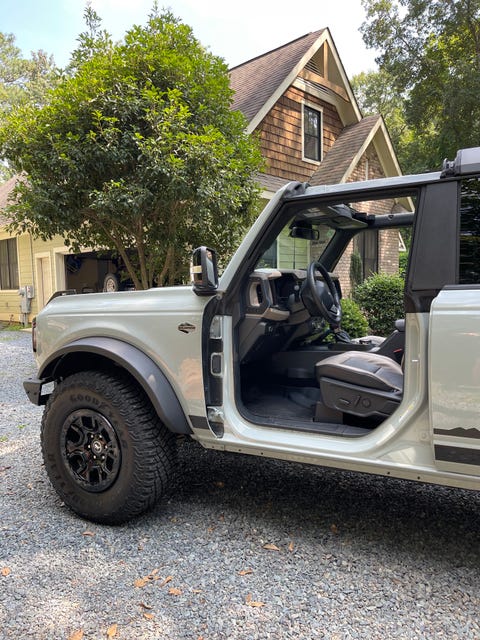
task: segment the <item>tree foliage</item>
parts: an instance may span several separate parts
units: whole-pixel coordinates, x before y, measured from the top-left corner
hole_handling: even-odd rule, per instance
[[[16,46],[14,34],[0,33],[0,123],[4,120],[7,114],[13,109],[28,102],[32,102],[37,105],[43,104],[50,88],[55,85],[58,77],[58,72],[55,66],[53,58],[42,51],[32,52],[30,59],[22,57],[20,49]],[[0,177],[6,178],[11,176],[7,166],[0,164]]]
[[[405,158],[408,170],[419,171],[439,166],[444,157],[454,157],[458,148],[480,145],[480,105],[478,98],[480,87],[480,0],[361,0],[367,12],[367,19],[362,28],[365,43],[381,52],[377,60],[381,69],[390,75],[397,93],[405,102],[405,120],[412,133]]]
[[[16,230],[28,230],[45,239],[61,233],[75,252],[86,246],[110,249],[120,255],[137,289],[181,281],[185,274],[186,259],[192,246],[208,243],[222,249],[224,255],[232,250],[249,221],[258,190],[252,178],[262,159],[256,141],[245,133],[244,117],[230,108],[232,97],[226,64],[203,48],[190,29],[169,12],[153,12],[145,26],[133,26],[117,44],[100,28],[100,19],[90,8],[86,11],[88,29],[80,38],[79,46],[72,56],[69,72],[52,93],[48,104],[39,109],[28,105],[15,109],[0,132],[1,149],[17,172],[24,173],[28,179],[17,186],[18,201],[12,211]]]
[[[407,124],[405,114],[405,95],[400,93],[396,87],[394,78],[384,69],[374,71],[362,72],[354,76],[351,80],[353,90],[364,116],[380,113],[384,119],[401,167],[405,169],[409,159],[409,146],[412,142],[413,136],[411,127]]]

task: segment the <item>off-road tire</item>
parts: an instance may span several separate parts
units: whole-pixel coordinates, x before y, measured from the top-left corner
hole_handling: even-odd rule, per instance
[[[177,467],[175,437],[160,420],[144,392],[127,378],[97,371],[84,371],[69,376],[57,385],[47,403],[42,421],[41,437],[43,457],[47,473],[54,488],[65,504],[80,516],[93,521],[106,524],[120,524],[148,510],[170,487]]]

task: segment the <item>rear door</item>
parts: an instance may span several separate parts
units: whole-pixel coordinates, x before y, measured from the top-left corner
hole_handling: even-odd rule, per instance
[[[430,313],[429,365],[429,384],[430,412],[435,456],[437,465],[442,470],[480,476],[480,185],[479,178],[465,178],[460,184],[456,248],[456,269],[455,282],[444,287],[432,303]]]
[[[430,318],[429,365],[429,391],[431,424],[433,431],[434,452],[437,466],[442,470],[472,475],[480,475],[480,286],[445,287],[432,303]]]

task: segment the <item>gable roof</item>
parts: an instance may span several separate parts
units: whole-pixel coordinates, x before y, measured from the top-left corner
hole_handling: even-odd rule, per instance
[[[352,110],[351,121],[357,121],[361,119],[360,111],[328,28],[305,34],[297,39],[235,67],[230,70],[230,86],[235,92],[231,109],[242,111],[249,123],[247,129],[249,133],[253,131],[281,96],[296,79],[300,72],[324,43],[327,43],[334,60]]]
[[[392,176],[401,175],[401,170],[399,166],[382,116],[378,115],[373,115],[364,118],[359,122],[349,126],[344,129],[309,180],[309,184],[313,186],[346,182],[357,165],[369,145],[373,142],[386,176]]]

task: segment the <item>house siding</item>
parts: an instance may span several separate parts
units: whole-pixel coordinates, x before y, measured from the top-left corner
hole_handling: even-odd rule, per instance
[[[17,235],[18,272],[19,278],[19,288],[28,285],[34,285],[34,296],[31,302],[31,309],[28,315],[28,323],[42,309],[43,303],[40,298],[38,263],[39,257],[44,260],[45,271],[48,281],[44,283],[44,292],[48,297],[57,289],[55,256],[60,249],[62,253],[67,253],[68,249],[65,246],[62,238],[58,236],[48,241],[33,238],[30,234]],[[0,290],[0,321],[20,322],[24,320],[21,311],[21,297],[17,289],[13,290]],[[14,237],[3,229],[0,233],[0,240],[8,239]]]
[[[323,112],[323,154],[327,153],[342,130],[342,124],[335,107],[306,92],[294,87],[290,87],[265,117],[257,129],[260,139],[261,151],[266,163],[266,173],[289,180],[307,181],[311,176],[315,168],[315,163],[302,160],[303,143],[302,136],[302,103],[307,101],[310,105],[317,106]]]
[[[20,315],[21,311],[20,307],[21,299],[17,289],[12,290],[8,289],[4,290],[0,290],[0,320],[4,321],[17,322],[20,320]],[[33,283],[27,278],[31,277],[30,242],[30,236],[26,234],[16,237],[17,243],[18,273],[20,286]],[[6,240],[15,237],[5,231],[0,231],[0,240]]]

